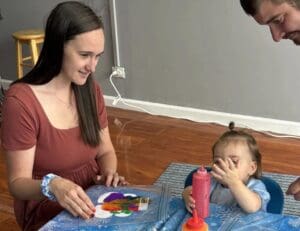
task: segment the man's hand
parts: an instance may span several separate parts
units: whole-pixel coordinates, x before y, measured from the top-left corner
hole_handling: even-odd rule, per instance
[[[287,195],[293,195],[295,199],[296,200],[300,200],[300,176],[297,180],[290,184],[290,186],[289,186],[287,191],[286,192]]]

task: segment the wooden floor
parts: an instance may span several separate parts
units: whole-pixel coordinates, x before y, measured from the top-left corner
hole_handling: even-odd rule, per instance
[[[218,125],[212,124],[197,123],[190,121],[150,115],[136,112],[112,108],[108,108],[110,134],[116,150],[119,162],[119,170],[120,174],[125,175],[129,182],[135,184],[152,184],[171,162],[179,162],[208,165],[211,161],[211,147],[219,135],[224,132],[227,128]],[[300,139],[286,138],[276,138],[255,132],[249,131],[257,139],[263,158],[263,170],[273,172],[300,175]],[[3,153],[0,156],[0,230],[19,230],[14,218],[12,204],[12,199],[7,190],[5,167]]]

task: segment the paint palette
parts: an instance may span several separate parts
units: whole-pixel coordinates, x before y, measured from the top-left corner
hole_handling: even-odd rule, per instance
[[[150,200],[149,197],[144,197],[138,196],[135,194],[130,193],[114,192],[108,192],[99,196],[98,200],[96,201],[100,204],[96,206],[96,208],[95,217],[100,218],[108,218],[114,215],[118,217],[127,217],[131,215],[135,212],[147,210],[148,206]]]

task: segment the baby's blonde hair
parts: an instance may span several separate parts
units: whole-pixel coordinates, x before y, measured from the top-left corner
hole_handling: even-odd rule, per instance
[[[222,134],[219,138],[214,144],[212,148],[213,158],[217,147],[223,144],[227,144],[234,141],[245,141],[249,149],[251,156],[252,160],[256,162],[257,166],[256,172],[252,175],[256,178],[260,178],[262,173],[261,160],[261,155],[259,151],[257,143],[253,136],[241,130],[234,130],[234,123],[230,121],[229,126],[229,130]]]

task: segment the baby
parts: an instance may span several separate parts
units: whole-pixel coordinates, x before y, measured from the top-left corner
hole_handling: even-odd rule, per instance
[[[259,179],[261,175],[261,156],[255,139],[249,134],[243,131],[234,130],[234,124],[230,122],[229,127],[230,130],[224,133],[216,142],[212,147],[213,161],[213,165],[210,173],[212,174],[210,194],[210,202],[222,205],[231,206],[235,205],[240,207],[245,213],[252,213],[259,210],[266,211],[267,205],[270,199],[270,195],[267,190],[263,182]],[[187,209],[191,212],[195,207],[195,202],[191,194],[192,192],[192,186],[187,186],[183,192],[183,197]]]

